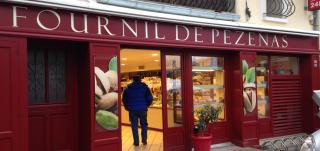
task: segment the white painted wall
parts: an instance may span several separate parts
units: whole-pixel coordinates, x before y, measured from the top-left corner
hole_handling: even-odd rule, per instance
[[[281,20],[284,22],[270,21],[264,19],[262,9],[266,6],[262,3],[264,2],[264,4],[266,0],[236,0],[236,13],[240,15],[240,22],[245,23],[264,25],[274,26],[288,28],[290,28],[313,31],[313,26],[311,25],[309,20],[312,19],[312,12],[305,10],[306,2],[308,0],[293,0],[294,3],[296,7],[296,11],[293,15],[288,17],[287,20]],[[245,13],[246,5],[246,1],[248,2],[248,6],[251,12],[251,18],[247,20],[246,17]]]

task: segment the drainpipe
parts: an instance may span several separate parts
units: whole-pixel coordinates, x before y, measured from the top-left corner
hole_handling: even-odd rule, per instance
[[[315,31],[319,31],[319,10],[314,11],[312,12],[313,14],[313,30]]]

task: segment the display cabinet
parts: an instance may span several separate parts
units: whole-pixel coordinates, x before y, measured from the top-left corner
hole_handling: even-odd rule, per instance
[[[257,85],[257,91],[258,109],[258,117],[261,118],[265,118],[269,117],[269,110],[270,106],[269,99],[269,92],[268,83],[269,75],[268,77],[269,72],[268,63],[268,57],[266,56],[259,56],[258,54],[257,59],[256,73]]]
[[[131,73],[122,73],[121,76],[121,89],[124,90],[127,86],[129,84],[132,82],[132,76],[138,74],[142,77],[141,81],[147,84],[150,89],[153,96],[153,102],[151,106],[149,107],[162,107],[162,103],[161,84],[161,76],[160,78],[161,72],[157,70],[155,71],[144,71],[137,73],[129,72]]]
[[[224,99],[225,94],[224,79],[224,62],[223,58],[217,57],[205,57],[196,56],[192,57],[192,70],[193,92],[193,109],[196,110],[203,105],[208,103],[214,106],[218,106],[222,107],[222,111],[219,115],[219,121],[224,121],[225,119],[225,103]],[[196,118],[195,116],[195,120],[197,120]]]

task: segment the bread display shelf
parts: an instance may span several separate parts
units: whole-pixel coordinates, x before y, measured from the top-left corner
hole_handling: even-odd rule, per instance
[[[210,71],[223,70],[223,67],[215,67],[217,66],[209,67],[197,66],[193,66],[192,69],[192,71],[196,71],[194,72],[198,71],[202,71],[200,72],[206,71]]]
[[[261,84],[257,84],[257,88],[267,88],[267,84],[265,83],[259,83]]]
[[[220,85],[193,85],[193,90],[197,90],[208,89],[224,89],[224,87]]]

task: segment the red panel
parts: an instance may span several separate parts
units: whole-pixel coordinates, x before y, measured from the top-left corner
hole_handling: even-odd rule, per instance
[[[116,151],[119,150],[119,143],[109,143],[111,144],[107,144],[101,145],[103,144],[97,145],[95,146],[93,150],[94,151],[108,151],[106,150],[110,151],[108,150],[112,151]]]
[[[273,78],[271,84],[272,91],[271,92],[272,99],[271,108],[271,115],[273,131],[273,135],[278,136],[291,134],[303,132],[303,114],[301,110],[303,108],[302,103],[301,78],[288,78],[284,77],[282,78],[276,78],[278,79]]]
[[[0,139],[0,146],[1,150],[6,151],[12,151],[13,150],[13,146],[12,148],[13,144],[11,140],[12,139]]]
[[[0,79],[0,117],[0,147],[2,151],[23,151],[27,150],[26,141],[27,143],[27,125],[25,108],[26,100],[26,89],[25,91],[26,82],[24,79],[26,75],[25,68],[25,40],[16,38],[6,38],[0,37],[0,72],[1,70]]]
[[[29,142],[29,151],[45,151],[46,149],[47,144],[46,133],[46,119],[45,115],[37,115],[29,117],[29,123],[34,123],[30,125],[29,126],[29,140],[33,140]]]
[[[2,72],[0,75],[1,82],[0,89],[0,97],[2,101],[1,100],[0,111],[0,132],[8,131],[12,132],[13,131],[12,122],[12,112],[13,104],[11,103],[14,103],[11,99],[12,92],[11,94],[12,87],[11,82],[14,80],[12,76],[12,73],[10,72],[12,67],[10,62],[11,58],[11,48],[1,48],[1,45],[0,48],[0,71]]]
[[[71,124],[66,124],[70,121],[72,121],[71,115],[59,114],[61,115],[51,115],[50,119],[51,127],[50,133],[51,131],[51,147],[49,147],[53,150],[68,150],[66,149],[72,150],[72,146],[74,137],[69,133],[73,131],[72,126]]]
[[[229,127],[227,123],[220,124],[219,122],[220,125],[218,125],[216,124],[211,127],[212,134],[213,138],[213,143],[220,143],[227,142],[229,139]]]
[[[270,120],[269,118],[265,118],[263,119],[259,119],[258,121],[259,127],[258,129],[260,138],[266,138],[272,136],[272,134]]]

